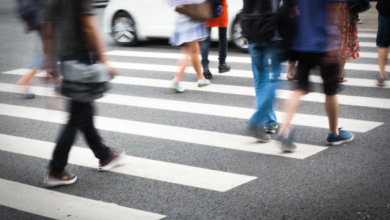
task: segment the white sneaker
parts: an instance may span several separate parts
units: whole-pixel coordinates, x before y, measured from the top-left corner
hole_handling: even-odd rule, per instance
[[[105,160],[100,160],[99,165],[99,171],[108,171],[115,167],[120,166],[121,166],[127,163],[127,156],[124,150],[122,153],[118,154],[111,150],[110,153],[110,157]]]

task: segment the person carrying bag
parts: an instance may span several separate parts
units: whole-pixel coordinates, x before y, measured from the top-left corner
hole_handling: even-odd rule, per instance
[[[105,48],[101,43],[95,23],[92,2],[91,0],[47,0],[45,3],[45,21],[43,25],[43,30],[46,58],[46,69],[53,69],[52,63],[57,61],[58,56],[61,62],[61,72],[64,78],[62,94],[71,98],[69,108],[70,114],[69,119],[59,136],[44,181],[45,185],[51,187],[56,186],[73,184],[77,179],[76,175],[68,173],[65,169],[67,164],[68,156],[76,136],[77,130],[82,131],[89,146],[99,161],[98,171],[107,171],[115,167],[126,163],[127,157],[124,151],[120,154],[115,152],[104,144],[93,123],[93,119],[94,109],[92,101],[102,96],[103,92],[107,90],[106,85],[109,79],[115,75],[115,70],[108,65],[107,59],[103,52]],[[96,65],[93,57],[96,57]]]

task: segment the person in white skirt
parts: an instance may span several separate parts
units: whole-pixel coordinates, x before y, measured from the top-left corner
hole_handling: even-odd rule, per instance
[[[184,88],[180,87],[179,82],[183,79],[185,68],[187,67],[190,57],[192,65],[195,70],[198,77],[198,87],[206,86],[210,84],[210,81],[206,79],[202,73],[201,64],[199,57],[200,51],[199,41],[202,41],[207,38],[209,34],[207,29],[204,25],[204,23],[198,22],[193,20],[189,17],[183,14],[179,14],[177,19],[175,31],[173,35],[170,39],[170,43],[174,46],[181,46],[184,55],[182,59],[180,59],[178,63],[180,68],[178,72],[176,73],[170,88],[175,90],[180,93],[184,92],[186,90]]]

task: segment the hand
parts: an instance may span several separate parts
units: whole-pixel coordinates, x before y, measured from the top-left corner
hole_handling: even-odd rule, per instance
[[[33,32],[33,30],[31,30],[27,25],[23,30],[23,31],[25,34],[29,34]]]
[[[116,69],[112,67],[106,62],[102,64],[106,65],[105,66],[108,72],[113,79],[117,74]]]

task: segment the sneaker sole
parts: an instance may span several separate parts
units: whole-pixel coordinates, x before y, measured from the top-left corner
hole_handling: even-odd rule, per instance
[[[211,84],[198,84],[198,87],[202,87],[210,85]]]
[[[340,145],[346,143],[352,142],[354,139],[354,135],[349,139],[345,140],[336,142],[327,142],[328,145],[337,146],[335,145]]]
[[[228,72],[231,70],[221,71],[219,69],[219,73],[223,73]]]
[[[44,180],[44,182],[45,186],[50,187],[54,187],[64,185],[70,185],[77,181],[77,175],[74,179],[66,181],[61,180],[61,181],[48,180],[48,179],[47,175]]]
[[[99,171],[103,171],[102,172],[111,170],[112,169],[115,167],[121,166],[126,164],[127,162],[127,156],[125,152],[123,151],[117,158],[110,163],[102,167],[99,167]]]
[[[262,139],[257,138],[258,142],[263,143],[267,143],[271,141],[272,140],[268,140]]]
[[[281,149],[283,153],[284,152],[292,153],[296,152],[296,149],[288,147],[286,147],[282,145]]]
[[[277,131],[275,130],[265,130],[266,133],[270,133],[273,134]]]

